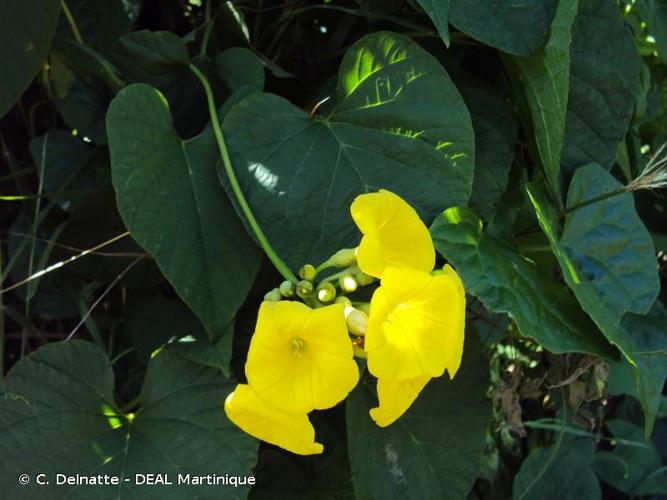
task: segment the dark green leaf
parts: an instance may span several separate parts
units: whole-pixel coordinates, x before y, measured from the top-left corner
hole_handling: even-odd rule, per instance
[[[461,91],[471,115],[475,136],[475,172],[470,201],[470,206],[476,210],[483,219],[489,219],[507,188],[509,179],[509,172],[514,156],[514,149],[517,136],[518,122],[511,108],[495,88],[483,85],[471,83],[461,86]]]
[[[592,466],[596,446],[592,440],[584,439],[566,440],[566,441],[533,451],[524,461],[513,482],[513,499],[518,500],[549,500],[554,498],[578,500],[596,500],[601,498],[601,492],[599,483]]]
[[[0,118],[5,115],[25,90],[40,69],[50,50],[53,37],[56,30],[60,9],[59,0],[4,0],[2,4],[2,16],[0,20],[0,64],[3,76],[0,86]]]
[[[564,0],[559,2],[545,47],[534,55],[526,58],[518,57],[512,58],[516,66],[530,113],[537,147],[543,169],[555,199],[560,200],[560,162],[563,143],[570,79],[570,55],[571,29],[577,12],[579,0]]]
[[[260,59],[251,51],[245,48],[231,48],[217,55],[214,60],[219,76],[231,93],[235,92],[244,86],[248,86],[260,91],[264,88],[264,69]]]
[[[353,245],[359,236],[349,215],[349,204],[358,194],[383,188],[395,191],[406,199],[426,218],[432,217],[445,207],[468,202],[474,163],[474,137],[469,115],[459,94],[444,70],[433,57],[407,38],[385,32],[370,35],[356,43],[344,56],[339,73],[338,101],[333,113],[324,118],[312,116],[283,99],[270,94],[256,93],[245,98],[226,115],[223,127],[237,176],[261,226],[280,255],[295,269],[307,262],[320,263],[340,247]]]
[[[431,19],[439,33],[446,46],[449,46],[450,41],[449,34],[449,26],[448,22],[449,12],[449,6],[450,0],[417,0],[418,3]]]
[[[248,486],[201,485],[195,486],[177,485],[178,474],[203,475],[251,475],[256,459],[257,441],[249,437],[228,421],[222,409],[224,398],[233,388],[232,382],[223,378],[220,371],[189,362],[177,355],[163,352],[151,361],[143,387],[140,410],[132,416],[121,414],[113,399],[114,377],[111,365],[102,352],[91,343],[74,340],[66,343],[49,344],[25,358],[14,367],[0,388],[0,448],[3,458],[0,477],[0,493],[4,498],[39,499],[45,498],[98,499],[137,498],[147,499],[219,498],[222,490],[226,498],[246,498]],[[56,474],[115,475],[120,478],[120,486],[90,486],[56,485]],[[167,473],[174,486],[135,485],[135,474]],[[22,487],[17,480],[21,473],[28,473],[34,481]],[[34,479],[37,473],[43,473],[50,486],[38,486]]]
[[[437,251],[450,261],[461,277],[467,292],[476,296],[492,312],[507,312],[516,322],[521,334],[532,338],[549,350],[555,353],[582,352],[608,357],[614,355],[614,351],[599,334],[590,319],[583,313],[574,299],[555,279],[520,254],[509,244],[490,235],[483,230],[481,221],[472,210],[464,208],[450,208],[438,217],[430,228]]]
[[[523,0],[519,2],[512,2],[492,0],[450,0],[450,6],[449,19],[451,24],[461,31],[486,44],[512,54],[523,56],[529,55],[543,46],[557,6],[558,0]]]
[[[564,143],[561,161],[565,174],[570,175],[576,168],[589,163],[596,163],[609,169],[616,159],[619,146],[628,129],[639,87],[640,65],[633,34],[625,23],[616,2],[609,0],[580,1],[579,10],[572,31],[570,84]]]
[[[485,395],[489,384],[487,362],[478,342],[473,336],[466,340],[462,366],[453,381],[444,376],[430,381],[409,410],[393,424],[385,428],[377,427],[369,416],[369,409],[377,405],[374,382],[367,375],[349,397],[347,405],[348,442],[355,491],[359,500],[378,499],[384,500],[455,499],[465,498],[480,470],[480,459],[485,446],[484,434],[491,414],[490,402]]]
[[[631,193],[624,193],[581,207],[584,202],[619,189],[622,185],[598,165],[589,165],[578,170],[573,177],[568,196],[567,207],[581,206],[566,216],[562,235],[559,240],[557,232],[557,217],[554,209],[548,202],[544,193],[535,186],[529,186],[529,193],[542,227],[559,262],[565,281],[574,292],[583,309],[589,314],[609,341],[616,345],[631,362],[637,365],[636,374],[640,395],[648,395],[655,392],[654,363],[660,359],[654,359],[654,353],[643,353],[634,335],[630,333],[621,321],[625,313],[646,313],[654,302],[660,287],[656,268],[653,244],[650,235],[636,213]],[[649,435],[658,403],[652,398],[641,398],[646,415],[646,430]]]
[[[219,153],[212,134],[208,130],[195,139],[186,143],[179,138],[172,126],[169,108],[163,96],[156,90],[146,85],[137,84],[126,88],[112,102],[107,118],[109,131],[112,174],[119,210],[127,227],[137,242],[154,256],[159,267],[178,293],[200,318],[212,338],[216,338],[225,332],[238,307],[242,304],[259,266],[259,252],[245,232],[216,178],[215,167]]]
[[[618,439],[615,450],[598,452],[595,457],[594,468],[602,480],[619,490],[630,495],[662,495],[667,489],[667,470],[663,465],[662,460],[654,444],[644,440],[642,429],[628,422],[620,420],[606,422],[614,438]]]

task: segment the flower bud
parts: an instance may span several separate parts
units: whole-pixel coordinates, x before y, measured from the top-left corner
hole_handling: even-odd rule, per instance
[[[299,272],[299,276],[304,280],[311,281],[313,281],[317,275],[316,270],[313,265],[307,264],[303,266],[302,266]]]
[[[340,277],[339,280],[339,285],[342,290],[349,293],[354,292],[357,288],[358,284],[352,275],[347,274]]]
[[[317,295],[318,299],[322,302],[329,302],[333,301],[336,297],[336,289],[334,285],[329,282],[324,282],[319,285],[317,289]]]
[[[351,333],[360,336],[365,336],[366,330],[368,323],[368,316],[363,312],[353,307],[346,307],[344,311],[348,329]]]
[[[356,248],[348,248],[346,249],[342,249],[336,252],[329,260],[330,264],[335,267],[343,268],[348,267],[356,263]]]
[[[335,299],[335,303],[340,303],[344,305],[346,307],[350,307],[353,305],[352,304],[349,298],[345,296],[339,296]]]
[[[265,294],[264,299],[266,301],[273,302],[277,302],[281,300],[282,296],[279,289],[277,288],[272,289],[272,290]]]
[[[355,274],[355,279],[360,286],[365,286],[371,284],[374,280],[374,278],[362,272]]]
[[[288,280],[284,280],[280,285],[279,290],[282,296],[288,298],[293,297],[296,291],[296,286],[293,281]]]
[[[309,281],[305,280],[297,282],[296,289],[296,293],[300,298],[305,299],[311,296],[314,290],[313,284]]]
[[[363,303],[358,303],[356,307],[359,310],[363,312],[367,315],[370,315],[370,303],[365,302]]]

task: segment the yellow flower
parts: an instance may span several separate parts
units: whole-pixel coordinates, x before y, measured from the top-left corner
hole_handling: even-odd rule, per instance
[[[413,208],[397,195],[386,190],[381,190],[376,193],[369,193],[358,196],[351,205],[351,216],[363,235],[357,254],[358,265],[363,272],[374,277],[381,278],[386,267],[409,268],[430,272],[435,265],[435,253],[430,233]]]
[[[345,398],[358,382],[359,375],[346,325],[343,304],[335,304],[314,310],[299,302],[282,301],[278,302],[263,302],[260,308],[255,332],[252,338],[245,369],[248,382],[257,396],[270,405],[288,413],[307,413],[314,409],[324,409],[332,407]]]
[[[391,380],[379,379],[377,383],[377,388],[379,407],[370,409],[370,415],[379,427],[386,427],[398,419],[412,404],[422,390],[431,379],[429,375],[421,375],[416,377],[399,381]]]
[[[460,366],[463,350],[465,319],[465,293],[461,280],[451,266],[445,265],[442,274],[434,276],[430,283],[424,275],[418,276],[418,272],[411,278],[397,270],[389,269],[383,278],[381,286],[386,290],[371,302],[371,320],[376,325],[368,329],[365,339],[368,350],[369,335],[373,345],[379,342],[392,343],[391,335],[407,337],[414,335],[417,340],[410,340],[410,345],[416,360],[421,363],[420,353],[425,345],[418,340],[421,331],[425,331],[440,324],[440,346],[445,346],[442,362],[449,373],[450,379],[454,377]],[[379,406],[370,410],[370,415],[379,427],[385,427],[393,423],[409,408],[432,377],[429,373],[407,378],[397,378],[392,374],[389,378],[382,378],[378,375],[377,389]],[[409,295],[407,303],[398,295],[391,300],[387,298],[395,289],[401,274],[405,284],[411,283],[414,288],[410,290],[421,289],[422,294],[415,294],[411,303]],[[383,349],[378,349],[371,357],[369,353],[369,370],[376,375],[378,370],[387,371],[382,356]],[[438,310],[437,301],[442,299],[442,293],[449,294],[447,309]],[[435,312],[429,312],[430,307],[439,313],[446,312],[450,317],[445,325]],[[428,321],[412,320],[424,315],[433,322],[429,327]],[[404,344],[393,342],[395,348],[405,348]],[[428,293],[433,293],[434,301],[428,300]],[[374,368],[370,368],[370,359],[373,358]],[[397,330],[391,323],[399,325]],[[373,304],[380,306],[373,310]],[[377,340],[378,335],[385,340]]]
[[[248,385],[240,384],[226,399],[224,406],[226,414],[231,421],[247,433],[257,438],[280,447],[297,454],[303,455],[320,454],[323,450],[323,446],[315,441],[315,431],[306,414],[288,414],[270,406],[260,399]]]
[[[369,371],[378,378],[397,381],[424,375],[431,377],[441,376],[446,368],[453,377],[458,369],[462,353],[465,315],[465,295],[459,279],[451,268],[435,276],[423,271],[388,267],[383,274],[381,285],[372,296],[369,320],[365,338],[365,349],[367,353]]]

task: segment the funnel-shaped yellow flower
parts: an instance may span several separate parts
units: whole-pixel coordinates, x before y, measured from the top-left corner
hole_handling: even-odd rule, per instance
[[[370,415],[379,427],[385,427],[391,424],[399,418],[412,404],[422,390],[431,379],[429,375],[421,375],[416,377],[399,381],[379,379],[377,384],[377,388],[379,403],[379,407],[370,409]]]
[[[248,383],[259,397],[267,403],[287,413],[307,413],[314,409],[324,409],[332,407],[345,398],[358,382],[359,372],[353,357],[352,345],[347,331],[343,304],[335,304],[314,310],[299,302],[263,302],[260,308],[255,332],[252,338],[245,368]]]
[[[413,208],[397,195],[386,190],[381,190],[376,193],[369,193],[358,196],[351,205],[351,216],[363,235],[358,251],[357,260],[360,268],[363,272],[374,277],[381,278],[386,267],[409,268],[430,272],[435,265],[435,251],[429,231]]]
[[[388,267],[383,273],[381,284],[372,297],[369,320],[365,338],[365,349],[367,353],[369,371],[380,379],[399,381],[424,375],[431,377],[441,376],[446,368],[452,377],[458,369],[462,353],[465,313],[465,295],[459,279],[451,269],[435,276],[423,271]]]
[[[320,454],[323,450],[323,446],[315,441],[315,431],[306,414],[288,414],[270,406],[260,399],[248,385],[240,384],[226,399],[224,407],[228,417],[233,423],[252,436],[278,446],[294,453],[303,455]]]

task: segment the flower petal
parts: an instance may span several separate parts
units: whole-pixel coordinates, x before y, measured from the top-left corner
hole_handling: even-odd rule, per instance
[[[399,381],[379,379],[377,383],[377,388],[379,403],[379,407],[370,409],[370,415],[379,427],[385,427],[396,421],[412,404],[422,390],[431,379],[428,375],[423,375],[408,379]]]
[[[306,414],[290,414],[282,412],[270,406],[260,399],[248,385],[240,384],[226,399],[224,406],[225,411],[229,419],[247,433],[257,438],[280,447],[296,454],[305,455],[319,454],[323,452],[323,446],[315,441],[315,431]]]
[[[346,325],[343,304],[335,304],[314,310],[301,303],[282,301],[278,302],[265,302],[261,305],[256,329],[251,342],[245,369],[249,384],[259,397],[271,405],[290,413],[307,413],[314,409],[330,408],[345,398],[357,383],[359,375]]]
[[[446,368],[457,370],[461,352],[465,307],[463,290],[450,274],[431,275],[425,272],[407,269],[389,268],[384,271],[380,286],[373,295],[368,326],[365,338],[365,349],[368,355],[368,368],[371,373],[380,379],[399,380],[424,375],[435,377],[441,376]]]
[[[357,260],[360,268],[364,273],[380,278],[387,266],[411,268],[429,272],[433,269],[435,261],[435,253],[430,233],[413,208],[399,196],[387,190],[381,190],[376,193],[369,193],[358,196],[351,205],[351,215],[363,235],[358,251]]]

